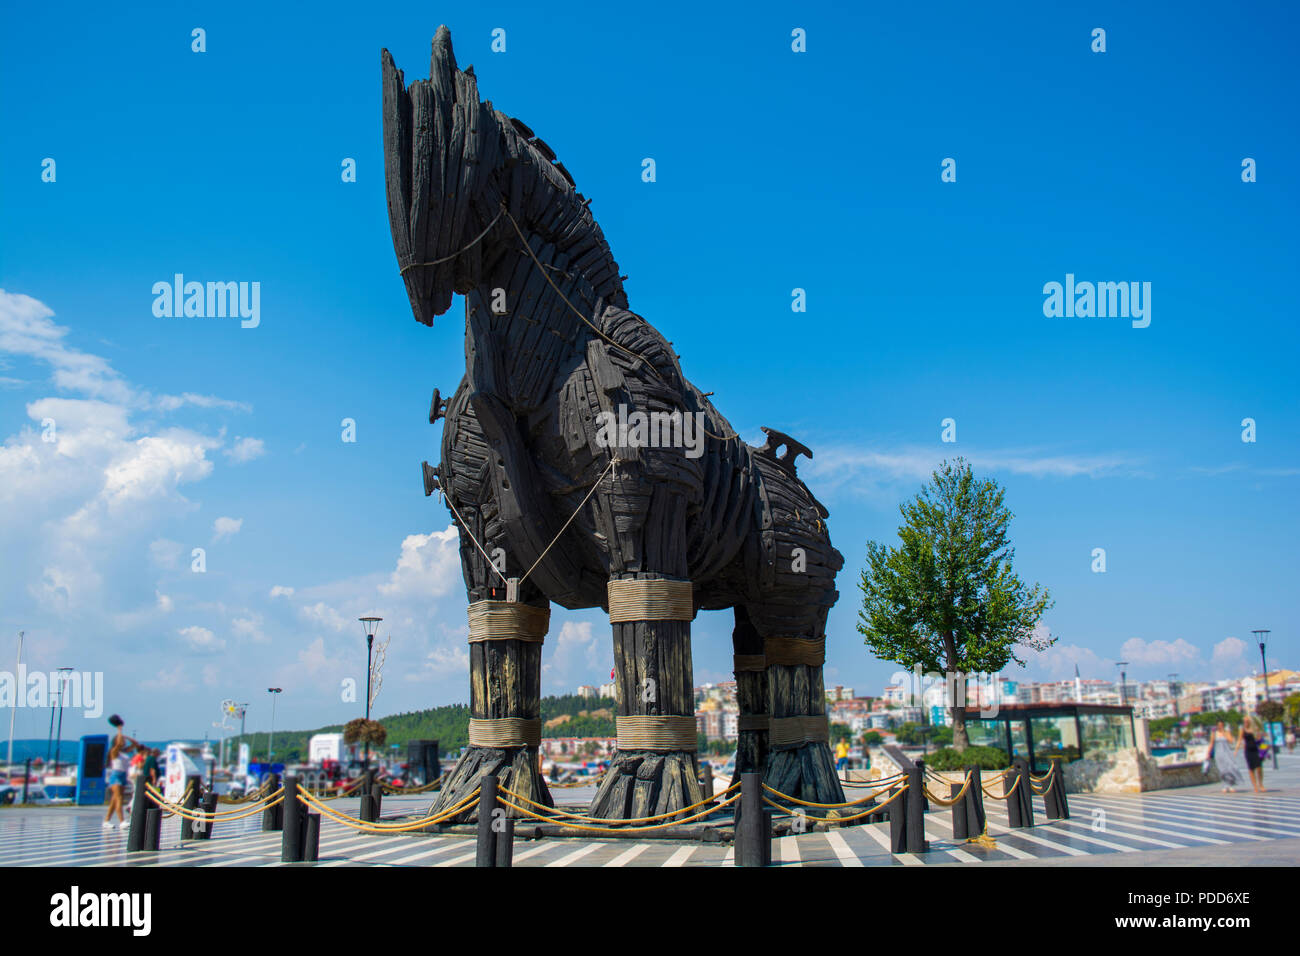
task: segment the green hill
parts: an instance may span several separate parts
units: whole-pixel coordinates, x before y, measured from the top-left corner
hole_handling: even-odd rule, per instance
[[[397,752],[404,756],[406,742],[413,739],[437,739],[443,752],[454,751],[466,746],[470,713],[468,705],[454,704],[378,718],[387,730],[387,750],[397,744]],[[575,695],[544,697],[541,702],[542,737],[616,737],[615,719],[616,702],[608,698],[582,698]],[[292,763],[307,760],[309,737],[321,733],[342,732],[343,724],[339,723],[308,730],[276,730],[274,736],[276,760]],[[227,739],[236,754],[241,741],[249,743],[252,760],[266,760],[269,736],[265,733],[251,733]],[[552,728],[546,725],[560,716],[568,718]],[[604,710],[606,714],[592,713]]]

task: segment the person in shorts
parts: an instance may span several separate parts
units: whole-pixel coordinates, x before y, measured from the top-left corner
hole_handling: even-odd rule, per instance
[[[111,715],[108,722],[115,728],[115,736],[109,748],[106,775],[106,782],[108,793],[108,807],[103,824],[104,829],[113,829],[112,817],[115,811],[119,819],[118,828],[122,829],[127,827],[123,809],[124,795],[131,749],[140,750],[140,744],[125,735],[122,729],[124,722],[119,715]]]

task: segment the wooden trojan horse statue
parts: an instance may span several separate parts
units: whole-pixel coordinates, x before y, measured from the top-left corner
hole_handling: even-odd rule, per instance
[[[384,139],[388,209],[396,254],[415,318],[428,326],[451,307],[453,292],[465,296],[465,376],[449,400],[435,392],[429,422],[445,417],[440,467],[425,466],[425,494],[441,490],[460,530],[460,551],[468,595],[471,672],[470,746],[442,790],[436,808],[449,808],[471,794],[484,773],[497,774],[503,786],[542,805],[553,805],[538,765],[541,652],[551,601],[567,608],[605,608],[610,615],[616,667],[618,750],[590,808],[594,815],[615,820],[671,812],[702,800],[697,774],[690,622],[700,609],[735,608],[734,654],[741,712],[737,771],[763,768],[772,787],[819,803],[844,800],[830,757],[822,672],[825,625],[843,558],[830,544],[823,508],[796,475],[795,456],[812,452],[771,429],[764,448],[749,447],[684,375],[669,341],[629,308],[616,261],[567,169],[527,126],[480,101],[473,69],[457,70],[448,29],[440,27],[433,41],[429,79],[407,85],[386,49],[382,54]]]

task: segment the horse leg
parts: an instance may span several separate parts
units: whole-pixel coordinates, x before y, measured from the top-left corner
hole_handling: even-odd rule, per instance
[[[737,701],[739,709],[739,731],[733,784],[739,781],[741,772],[763,771],[768,751],[769,698],[763,639],[753,625],[745,608],[739,605],[734,608],[735,624],[733,635],[734,671],[737,687]]]
[[[761,610],[754,615],[755,628],[763,635],[771,716],[764,782],[782,793],[811,802],[826,803],[844,803],[843,789],[835,771],[829,746],[829,732],[823,674],[826,608],[822,608],[809,635],[782,633],[786,625],[778,615],[766,616]]]
[[[496,506],[473,503],[488,500],[485,462],[474,457],[474,450],[486,448],[474,417],[462,406],[454,419],[449,417],[450,442],[445,442],[443,475],[477,475],[484,486],[475,493],[452,499],[465,525],[459,527],[461,560],[469,604],[470,716],[469,745],[440,791],[431,811],[445,811],[471,796],[484,775],[496,775],[500,786],[546,807],[554,804],[541,772],[539,757],[541,651],[549,620],[549,601],[528,580],[520,585],[514,600],[508,602],[504,579],[522,575],[525,569],[514,562],[504,533],[493,519]],[[477,821],[477,803],[452,818],[452,823]],[[445,491],[450,495],[464,489],[464,483],[452,479]],[[503,566],[497,568],[479,549],[474,539]]]
[[[611,557],[609,586],[618,704],[618,747],[590,808],[591,815],[607,819],[629,819],[673,812],[703,801],[696,760],[696,733],[690,627],[695,608],[689,592],[685,552],[685,503],[680,486],[639,482],[634,476],[623,476],[612,483],[613,490],[601,503],[618,539],[610,542]],[[671,591],[679,597],[672,608],[647,608],[642,597],[663,597]],[[646,496],[629,493],[644,488]]]

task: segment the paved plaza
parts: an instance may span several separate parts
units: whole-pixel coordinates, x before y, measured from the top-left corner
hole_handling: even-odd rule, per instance
[[[1071,794],[1069,820],[1047,821],[1040,798],[1035,797],[1035,827],[1011,831],[1003,802],[986,798],[992,847],[952,839],[950,812],[936,808],[925,817],[931,853],[890,855],[888,825],[877,824],[777,838],[773,846],[774,866],[909,866],[1002,864],[1214,866],[1300,864],[1300,754],[1282,754],[1279,772],[1266,771],[1267,793],[1238,792],[1226,794],[1210,786],[1128,795]],[[125,830],[102,829],[102,808],[53,807],[0,809],[0,866],[280,866],[280,833],[260,833],[260,816],[217,826],[212,840],[179,842],[179,821],[164,822],[161,851],[127,855]],[[515,866],[731,866],[734,861],[731,845],[621,838],[566,839],[516,840]],[[376,835],[356,832],[327,818],[322,820],[319,863],[295,866],[472,866],[476,855],[472,835]],[[429,807],[429,797],[385,797],[385,818],[422,814]],[[330,805],[355,817],[358,801],[344,799]],[[565,802],[581,802],[582,791],[558,791]]]

